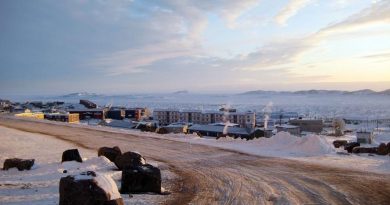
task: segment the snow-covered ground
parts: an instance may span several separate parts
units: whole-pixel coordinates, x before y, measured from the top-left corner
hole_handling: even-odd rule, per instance
[[[0,137],[1,141],[0,146],[0,164],[2,165],[5,159],[14,157],[27,159],[34,158],[35,163],[32,169],[28,171],[19,171],[15,168],[6,171],[0,170],[0,204],[11,204],[15,205],[20,204],[39,205],[54,204],[58,204],[59,198],[59,182],[61,177],[77,174],[84,171],[94,171],[100,174],[112,177],[119,189],[120,186],[121,172],[114,169],[117,167],[105,157],[97,157],[97,152],[93,150],[89,150],[50,136],[26,132],[21,131],[0,126]],[[131,198],[127,195],[121,195],[126,204],[153,204],[161,199],[157,199],[158,195],[140,195],[135,195]],[[64,150],[76,148],[79,150],[80,154],[83,158],[83,163],[73,162],[75,161],[61,163],[61,157]],[[174,177],[174,174],[162,169],[162,178]],[[147,162],[157,167],[157,162],[149,161]],[[62,172],[67,169],[67,173]]]
[[[337,138],[319,135],[309,135],[301,137],[297,137],[283,132],[277,134],[270,138],[261,138],[249,141],[240,139],[236,139],[229,137],[217,140],[213,137],[203,137],[201,138],[194,134],[168,134],[162,135],[155,133],[145,132],[141,132],[137,130],[130,130],[98,126],[93,129],[104,130],[114,132],[134,134],[148,137],[163,138],[187,143],[190,151],[192,144],[199,144],[237,151],[244,153],[260,156],[278,157],[309,162],[328,166],[352,169],[362,171],[382,173],[390,173],[390,156],[385,156],[362,154],[348,154],[342,148],[336,149],[331,143]],[[342,139],[353,140],[355,136],[347,136],[345,137],[336,139]],[[384,141],[390,140],[390,136],[381,138]]]

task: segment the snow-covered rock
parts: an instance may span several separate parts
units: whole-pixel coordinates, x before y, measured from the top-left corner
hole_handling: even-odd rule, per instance
[[[97,173],[93,171],[88,171],[75,175],[71,175],[61,178],[60,183],[60,201],[59,205],[67,205],[78,204],[91,205],[100,204],[104,205],[108,204],[117,205],[122,205],[123,203],[117,187],[115,183],[112,178],[106,175]]]

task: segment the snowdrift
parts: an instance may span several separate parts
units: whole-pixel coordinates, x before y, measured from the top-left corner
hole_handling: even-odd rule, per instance
[[[328,143],[324,137],[316,135],[311,135],[300,137],[295,136],[285,132],[279,132],[274,136],[270,138],[266,138],[258,140],[256,140],[256,144],[258,144],[262,149],[267,150],[279,151],[282,153],[287,153],[291,154],[295,156],[316,156],[328,154],[335,152],[335,150],[332,145]]]

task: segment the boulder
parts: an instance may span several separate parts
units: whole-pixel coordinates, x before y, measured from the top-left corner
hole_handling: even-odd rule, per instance
[[[69,161],[76,161],[81,163],[82,161],[82,159],[79,153],[78,149],[70,149],[65,151],[64,151],[62,155],[62,162]]]
[[[367,153],[376,154],[378,150],[376,147],[355,147],[352,149],[352,153]]]
[[[118,168],[119,170],[123,170],[124,168],[129,167],[143,165],[147,162],[145,160],[139,153],[133,152],[126,152],[121,155],[117,156],[114,163]]]
[[[378,150],[377,154],[380,155],[385,155],[389,154],[390,150],[389,150],[387,145],[385,143],[381,143],[378,148]]]
[[[12,158],[10,159],[6,159],[4,162],[3,166],[3,170],[7,170],[12,168],[16,168],[20,171],[26,170],[30,170],[33,165],[34,165],[35,159],[26,159]]]
[[[169,132],[166,128],[162,127],[159,128],[158,127],[156,132],[159,134],[168,134]]]
[[[352,143],[348,143],[344,145],[344,150],[346,150],[349,152],[347,153],[352,153],[353,148],[355,147],[359,147],[360,145],[360,143],[356,142],[350,142]]]
[[[112,162],[114,162],[117,156],[121,155],[122,153],[119,147],[117,146],[116,146],[112,148],[108,147],[103,147],[99,148],[98,152],[98,156],[104,156]]]
[[[389,156],[390,154],[390,142],[387,143],[387,148],[389,151]]]
[[[335,148],[338,148],[347,144],[349,142],[346,140],[337,140],[333,141],[333,144]]]
[[[136,193],[152,192],[157,193],[161,193],[161,174],[160,169],[149,164],[144,164],[146,165],[141,165],[137,166],[129,167],[123,170],[122,171],[121,190],[119,191],[123,194]]]
[[[59,205],[74,205],[78,204],[89,205],[123,205],[124,203],[118,191],[118,189],[114,181],[109,177],[105,175],[99,175],[92,171],[84,172],[77,175],[72,175],[65,177],[61,178],[60,183],[59,189],[60,193]]]

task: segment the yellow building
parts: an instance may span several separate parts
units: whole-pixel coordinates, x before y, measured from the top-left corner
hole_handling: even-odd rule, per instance
[[[53,121],[58,121],[72,123],[78,123],[79,121],[79,114],[72,114],[66,113],[68,114],[54,113],[47,113],[49,114],[45,114],[45,119]]]
[[[41,112],[31,112],[30,110],[26,109],[24,113],[15,114],[15,116],[20,117],[27,117],[39,119],[44,119],[44,114]]]

